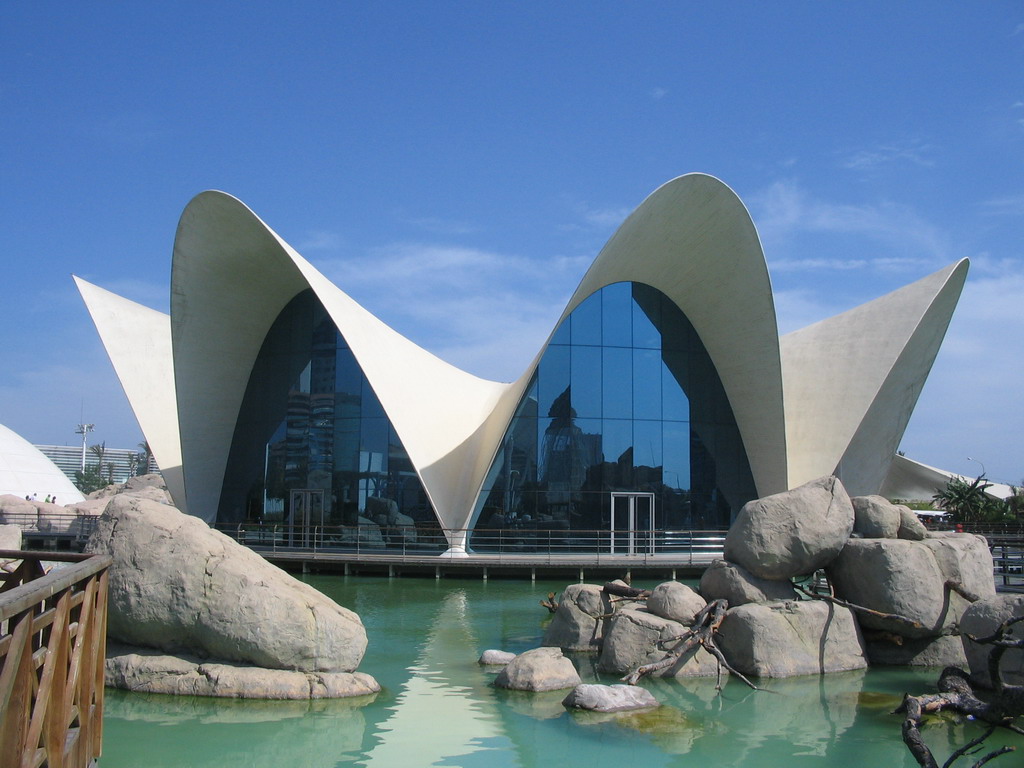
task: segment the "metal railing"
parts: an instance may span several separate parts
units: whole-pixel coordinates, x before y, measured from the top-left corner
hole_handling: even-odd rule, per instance
[[[233,526],[217,526],[224,532],[250,548],[271,553],[297,552],[350,554],[405,559],[439,556],[448,551],[449,541],[467,541],[470,554],[500,562],[519,560],[539,562],[570,558],[587,560],[596,564],[613,558],[630,557],[638,560],[671,558],[680,563],[706,563],[721,555],[726,531],[722,530],[653,530],[621,531],[543,528],[517,529],[443,529],[437,526],[291,526],[280,523],[246,523]]]
[[[0,560],[21,561],[13,571],[0,574],[0,768],[27,766],[63,766],[79,768],[93,764],[101,752],[107,597],[107,570],[112,562],[110,556],[8,551],[0,551]],[[42,559],[62,563],[45,574]]]
[[[991,534],[986,536],[993,558],[993,565],[997,591],[1005,592],[1024,592],[1024,535],[1020,534],[1012,535],[999,535]]]
[[[27,512],[2,512],[0,516],[0,524],[17,524],[22,530],[24,539],[32,543],[44,542],[55,546],[59,542],[65,542],[68,547],[80,548],[95,529],[99,515],[81,515],[61,513]]]

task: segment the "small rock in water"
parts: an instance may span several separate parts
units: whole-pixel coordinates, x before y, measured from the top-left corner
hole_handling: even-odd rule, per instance
[[[478,661],[479,665],[492,666],[502,666],[506,665],[516,658],[516,654],[502,650],[488,649],[483,652]]]
[[[540,647],[522,653],[501,670],[494,682],[496,687],[532,691],[547,691],[573,687],[581,683],[579,675],[570,659],[566,658],[558,648]]]
[[[564,707],[601,712],[614,712],[655,707],[660,706],[659,702],[648,690],[635,686],[620,684],[610,686],[599,684],[579,684],[573,690],[562,702]]]

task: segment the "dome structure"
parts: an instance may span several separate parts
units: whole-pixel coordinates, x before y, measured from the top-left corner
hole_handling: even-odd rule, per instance
[[[966,259],[880,299],[779,339],[769,273],[754,225],[741,201],[724,183],[700,173],[672,179],[649,196],[620,226],[585,274],[543,347],[516,382],[486,381],[448,364],[394,331],[330,282],[241,202],[223,192],[204,192],[188,203],[174,242],[170,315],[158,313],[75,278],[177,505],[211,523],[256,520],[357,524],[373,516],[435,524],[443,530],[453,552],[467,548],[469,537],[510,526],[581,532],[616,527],[616,499],[628,496],[631,524],[665,528],[725,527],[746,500],[791,488],[823,474],[838,473],[853,495],[879,491],[958,299],[967,271]]]
[[[34,494],[40,499],[54,495],[62,505],[82,501],[84,497],[61,470],[39,450],[19,435],[5,426],[0,425],[0,495],[10,494],[23,498]]]

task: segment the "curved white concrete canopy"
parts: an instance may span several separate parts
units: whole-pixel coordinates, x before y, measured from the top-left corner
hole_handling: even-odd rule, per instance
[[[441,473],[430,468],[474,435],[508,385],[482,380],[442,361],[386,326],[326,279],[237,199],[218,191],[197,195],[184,211],[175,240],[171,308],[174,367],[179,406],[187,404],[179,413],[186,489],[192,511],[210,522],[215,515],[234,427],[251,368],[269,328],[285,305],[301,291],[311,287],[344,337],[421,476],[427,494],[436,510],[456,509],[466,503],[467,491],[449,464]]]
[[[881,487],[879,493],[887,498],[909,501],[932,501],[934,495],[944,489],[949,481],[954,478],[964,479],[970,481],[974,479],[926,465],[898,454],[893,459],[887,475]],[[990,485],[984,490],[988,495],[1000,499],[1006,499],[1016,494],[1016,490],[1011,486],[1001,483],[985,482]]]
[[[948,325],[967,274],[968,263],[965,259],[871,302],[784,336],[781,341],[789,451],[789,487],[797,486],[822,475],[838,473],[851,495],[875,494],[884,479]]]
[[[139,424],[150,446],[168,489],[181,511],[188,511],[182,473],[181,449],[177,419],[178,410],[174,382],[169,316],[112,293],[75,276],[74,280],[91,316]]]
[[[220,192],[204,192],[192,200],[182,214],[174,244],[170,322],[158,312],[148,316],[136,306],[80,281],[80,287],[146,435],[173,457],[175,435],[179,441],[183,482],[175,500],[210,522],[215,517],[236,421],[252,367],[268,330],[286,304],[300,292],[310,288],[338,327],[403,443],[444,528],[468,527],[477,496],[515,409],[547,345],[513,384],[486,381],[449,365],[386,326],[331,283],[237,199]],[[559,323],[599,288],[618,282],[640,282],[660,290],[686,314],[708,350],[732,406],[759,494],[775,493],[841,466],[860,485],[880,485],[957,299],[967,265],[956,265],[884,298],[779,340],[767,267],[754,225],[742,203],[728,187],[712,177],[694,173],[669,182],[650,195],[624,222],[595,260],[566,306]],[[120,340],[123,329],[137,321],[156,342],[144,351]],[[152,378],[174,381],[150,404]],[[465,543],[465,533],[451,533],[449,543],[457,548]],[[868,371],[853,384],[849,373]]]

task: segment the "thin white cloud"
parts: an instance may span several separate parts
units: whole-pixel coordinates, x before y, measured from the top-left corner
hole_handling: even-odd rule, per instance
[[[903,442],[909,456],[949,470],[972,474],[978,469],[965,460],[970,455],[983,461],[992,480],[1019,483],[1024,475],[1024,440],[1019,411],[1020,383],[1024,377],[1024,314],[1020,309],[1024,301],[1024,264],[1011,260],[992,261],[983,256],[974,261],[963,294]]]
[[[985,201],[979,204],[979,208],[982,213],[986,215],[999,216],[1020,216],[1024,215],[1024,194],[1019,195],[997,198]]]
[[[295,247],[300,253],[304,253],[312,251],[336,251],[340,249],[344,242],[342,237],[338,234],[334,232],[326,230],[313,230],[308,233],[298,243]]]
[[[655,100],[659,100],[665,97],[669,92],[668,90],[662,87],[653,87],[649,92],[650,97]]]
[[[794,181],[778,181],[749,199],[754,220],[769,256],[791,253],[790,240],[802,233],[830,233],[862,236],[900,254],[882,253],[872,257],[857,258],[822,256],[803,257],[796,254],[769,261],[773,270],[820,269],[827,268],[845,270],[868,267],[890,271],[939,265],[949,261],[950,248],[945,233],[906,206],[886,201],[870,204],[846,204],[813,199]]]
[[[609,234],[622,223],[634,208],[623,206],[613,206],[601,207],[577,200],[569,203],[572,213],[576,216],[576,220],[564,226],[564,230],[576,230],[587,229]]]
[[[592,257],[553,256],[545,259],[533,259],[474,248],[420,243],[398,243],[350,257],[317,262],[317,266],[341,288],[392,327],[440,357],[475,374],[496,380],[511,380],[520,375],[549,334]]]
[[[902,162],[909,163],[922,167],[931,167],[935,165],[933,156],[937,148],[933,145],[919,140],[911,140],[905,142],[884,144],[869,148],[861,149],[848,154],[840,163],[841,167],[853,170],[867,170],[895,162]]]

